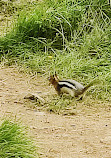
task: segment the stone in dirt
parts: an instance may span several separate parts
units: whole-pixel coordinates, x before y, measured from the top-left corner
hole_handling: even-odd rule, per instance
[[[45,103],[45,100],[37,94],[33,93],[28,93],[24,98],[24,99],[28,99],[42,102],[43,103]]]

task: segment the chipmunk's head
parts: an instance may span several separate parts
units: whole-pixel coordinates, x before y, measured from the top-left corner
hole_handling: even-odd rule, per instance
[[[49,78],[49,84],[52,84],[53,85],[59,82],[59,80],[57,76],[57,74],[53,75],[52,74]]]

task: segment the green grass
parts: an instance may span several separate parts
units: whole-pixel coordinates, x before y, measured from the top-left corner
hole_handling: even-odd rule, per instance
[[[0,43],[1,61],[5,60],[7,64],[11,64],[15,62],[31,71],[40,73],[49,76],[50,73],[55,73],[55,70],[60,77],[61,78],[72,78],[86,85],[91,81],[96,78],[100,79],[100,84],[95,87],[97,88],[92,88],[89,93],[93,98],[105,100],[110,101],[111,91],[111,32],[110,34],[111,27],[110,23],[111,19],[110,5],[107,0],[78,1],[70,0],[65,1],[59,0],[45,0],[30,4],[29,5],[29,10],[24,8],[19,12],[19,16],[11,31],[7,33],[5,37],[0,38]]]
[[[35,146],[33,141],[30,139],[29,138],[27,134],[25,129],[22,127],[21,127],[17,124],[7,120],[3,120],[5,121],[1,122],[0,127],[0,157],[3,158],[9,158],[13,157],[20,158],[36,158],[38,157],[36,146]]]

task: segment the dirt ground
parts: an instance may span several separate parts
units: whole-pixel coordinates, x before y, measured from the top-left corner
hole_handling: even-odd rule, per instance
[[[83,102],[80,103],[75,110],[77,115],[67,116],[69,115],[60,115],[48,112],[46,110],[42,110],[38,107],[33,109],[33,102],[27,101],[23,97],[28,93],[38,93],[42,97],[50,98],[53,94],[54,88],[49,86],[45,78],[39,76],[35,76],[20,72],[18,68],[14,67],[7,67],[1,66],[0,69],[0,118],[8,117],[22,123],[23,125],[28,126],[30,130],[29,130],[31,134],[37,143],[39,149],[38,149],[41,158],[111,158],[111,107],[110,103],[106,103],[92,102],[92,106],[87,104]]]

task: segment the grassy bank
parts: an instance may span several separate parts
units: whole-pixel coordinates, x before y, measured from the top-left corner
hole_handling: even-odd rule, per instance
[[[97,1],[96,0],[90,1],[79,1],[69,0],[65,1],[57,0],[45,0],[43,1],[33,2],[29,4],[29,10],[26,8],[19,9],[19,16],[17,20],[13,25],[12,30],[4,37],[0,38],[0,43],[1,61],[5,60],[8,64],[12,64],[14,61],[20,65],[24,66],[34,72],[37,72],[49,76],[50,73],[54,73],[56,71],[61,78],[72,78],[84,84],[85,85],[97,77],[100,81],[100,84],[93,89],[89,93],[93,98],[105,100],[110,101],[111,89],[111,36],[110,32],[111,26],[110,27],[111,18],[110,5],[107,0]]]
[[[9,158],[13,157],[20,158],[18,157],[29,158],[37,158],[38,156],[36,151],[37,151],[35,146],[33,142],[28,138],[27,134],[24,129],[17,124],[7,120],[3,121],[0,125],[0,157],[3,158]]]

